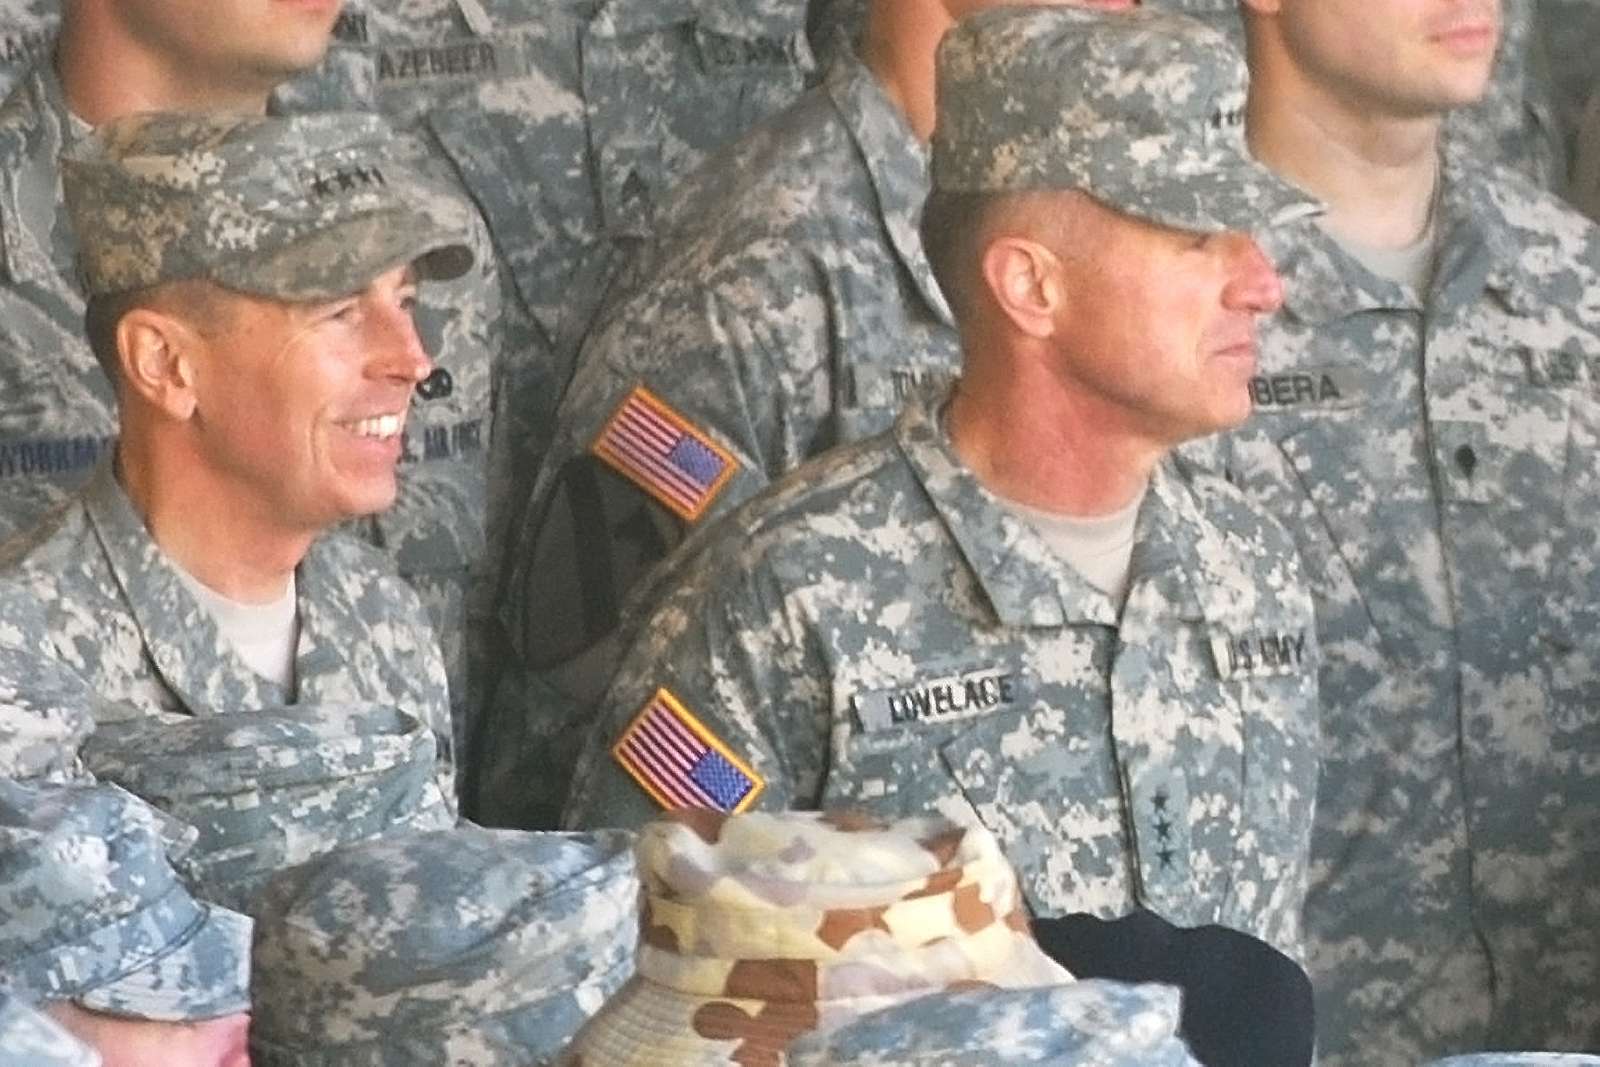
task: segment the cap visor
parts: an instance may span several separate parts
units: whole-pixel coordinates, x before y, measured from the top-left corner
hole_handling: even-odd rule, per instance
[[[1324,210],[1322,203],[1253,161],[1241,160],[1238,165],[1189,176],[1153,180],[1147,173],[1134,173],[1126,185],[1091,190],[1093,195],[1123,212],[1168,226],[1198,232],[1238,231],[1256,234]]]
[[[201,905],[202,918],[157,957],[106,984],[72,998],[88,1009],[120,1016],[158,1021],[181,1022],[214,1018],[250,1011],[249,965],[252,922],[247,917],[224,909]]]

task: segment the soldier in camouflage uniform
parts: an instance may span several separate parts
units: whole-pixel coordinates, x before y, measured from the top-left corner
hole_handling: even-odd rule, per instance
[[[1153,985],[1130,986],[1092,979],[1061,986],[1019,990],[978,989],[924,997],[900,1007],[874,1012],[827,1035],[809,1035],[796,1041],[786,1052],[786,1067],[1025,1067],[1200,1067],[1177,1035],[1180,999],[1177,989]]]
[[[1329,214],[1276,230],[1268,243],[1286,279],[1287,305],[1264,329],[1254,417],[1244,430],[1196,452],[1292,529],[1313,584],[1321,641],[1324,752],[1306,919],[1323,1067],[1405,1064],[1484,1047],[1591,1048],[1600,1042],[1600,915],[1593,889],[1600,866],[1590,754],[1600,746],[1592,636],[1600,605],[1594,515],[1600,504],[1595,373],[1600,369],[1600,231],[1533,184],[1441,147],[1442,115],[1479,97],[1490,73],[1493,7],[1362,0],[1323,0],[1300,5],[1251,4],[1250,140],[1257,157],[1326,199]]]
[[[73,263],[77,245],[60,204],[60,155],[92,126],[132,110],[263,111],[273,86],[320,59],[336,14],[332,5],[287,5],[265,0],[195,0],[137,3],[122,0],[73,0],[59,37],[0,107],[0,538],[32,526],[50,506],[84,483],[117,428],[113,391],[83,339],[84,295]],[[393,507],[360,521],[358,533],[384,551],[423,599],[444,648],[454,694],[465,695],[464,636],[468,571],[485,553],[486,486],[491,410],[491,363],[501,345],[496,266],[481,224],[472,236],[476,257],[474,272],[424,298],[418,326],[439,367],[414,397],[405,438],[400,493]]]
[[[193,899],[168,863],[168,847],[180,852],[186,842],[164,836],[174,828],[137,799],[112,786],[24,786],[0,779],[0,994],[14,994],[37,1004],[77,1038],[107,1055],[118,1067],[243,1067],[250,998],[248,982],[251,923],[246,917]]]
[[[448,1063],[482,1067],[545,1067],[633,970],[639,891],[629,833],[535,834],[464,826],[454,831],[393,835],[381,842],[345,849],[280,875],[270,884],[258,908],[252,983],[257,1007],[251,1035],[256,1067],[437,1067]]]
[[[915,224],[928,187],[926,139],[932,125],[932,51],[951,19],[942,0],[877,0],[863,54],[841,53],[820,86],[780,116],[742,138],[681,184],[662,213],[661,236],[598,318],[558,418],[552,446],[512,540],[514,560],[501,611],[521,670],[508,673],[484,733],[486,791],[479,814],[518,825],[546,825],[558,812],[584,721],[616,663],[618,608],[635,583],[697,524],[722,514],[804,460],[834,445],[884,430],[915,383],[949,376],[957,365],[957,341],[948,310],[926,262]]]
[[[1312,611],[1289,536],[1218,478],[1182,478],[1164,458],[1177,440],[1240,422],[1248,413],[1253,320],[1282,299],[1275,273],[1242,227],[1315,206],[1247,159],[1241,126],[1246,72],[1220,35],[1190,20],[1150,13],[1099,15],[1070,8],[1013,8],[966,19],[941,45],[933,181],[924,234],[963,324],[964,373],[947,406],[940,390],[913,398],[891,432],[837,451],[774,488],[694,544],[606,696],[606,720],[580,765],[571,814],[579,824],[639,823],[660,807],[864,807],[888,814],[936,809],[988,825],[1018,868],[1034,914],[1119,915],[1142,903],[1183,926],[1220,922],[1296,954],[1318,743]]]
[[[61,0],[0,0],[0,97],[4,96],[33,64],[49,54],[60,18]]]
[[[101,1059],[92,1049],[78,1041],[47,1016],[40,1014],[18,999],[0,992],[0,1058],[11,1067],[101,1067]]]
[[[1072,978],[1034,943],[1016,878],[990,833],[930,815],[887,822],[857,813],[755,813],[738,817],[693,810],[650,824],[641,831],[635,854],[643,888],[636,973],[573,1040],[566,1067],[728,1067],[781,1063],[781,1050],[804,1033],[832,1031],[865,1013],[974,983],[1006,989],[1061,985]]]
[[[496,377],[484,564],[470,608],[472,692],[457,693],[461,730],[467,734],[499,668],[502,638],[493,620],[506,527],[529,495],[582,334],[610,280],[644,242],[664,190],[713,148],[793,100],[815,70],[804,36],[804,0],[383,0],[349,0],[334,29],[335,42],[322,66],[278,91],[276,105],[290,111],[338,109],[379,111],[423,141],[431,158],[458,181],[490,229],[501,268],[500,366]]]
[[[410,320],[416,277],[460,275],[469,265],[465,208],[391,158],[380,119],[353,115],[279,119],[159,115],[113,120],[64,160],[66,197],[77,230],[96,351],[117,379],[123,423],[115,460],[102,465],[84,490],[26,537],[11,541],[0,563],[0,603],[27,605],[17,625],[0,625],[2,719],[66,722],[61,711],[76,707],[102,723],[149,716],[173,721],[293,705],[304,718],[370,703],[403,713],[436,734],[439,793],[453,798],[447,688],[437,647],[416,596],[369,546],[337,534],[318,536],[335,522],[384,507],[394,498],[400,436],[411,391],[433,370]]]
[[[1544,75],[1549,85],[1553,112],[1564,145],[1570,158],[1578,126],[1596,76],[1596,56],[1600,54],[1600,0],[1537,0],[1537,23],[1546,63]]]

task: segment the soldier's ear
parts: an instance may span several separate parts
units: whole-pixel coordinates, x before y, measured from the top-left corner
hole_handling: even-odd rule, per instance
[[[1015,328],[1030,337],[1041,339],[1051,336],[1055,329],[1055,319],[1066,298],[1059,257],[1041,242],[1018,236],[1000,236],[989,242],[983,250],[981,267],[986,287],[999,310]]]
[[[156,308],[135,307],[124,314],[116,328],[116,340],[120,369],[127,390],[170,418],[181,421],[192,417],[196,405],[194,348],[203,341],[198,334],[183,320]]]

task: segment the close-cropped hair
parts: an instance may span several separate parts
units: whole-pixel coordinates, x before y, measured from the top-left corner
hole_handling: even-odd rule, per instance
[[[124,293],[93,296],[88,299],[85,314],[85,331],[92,353],[114,385],[121,376],[117,336],[117,329],[122,319],[134,310],[146,307],[184,317],[201,329],[221,313],[220,303],[216,298],[218,290],[212,283],[196,280],[164,283]]]
[[[970,316],[982,284],[982,256],[988,243],[1003,234],[1030,237],[1064,258],[1085,253],[1083,228],[1086,224],[1084,207],[1093,202],[1075,191],[953,192],[935,190],[925,203],[920,227],[924,250],[936,280],[958,321]]]

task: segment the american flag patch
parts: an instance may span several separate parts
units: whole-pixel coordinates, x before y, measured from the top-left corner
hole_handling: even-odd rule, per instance
[[[764,781],[679,702],[667,689],[658,689],[612,748],[613,758],[666,810],[700,808],[735,814],[748,808],[764,787]]]
[[[644,387],[636,386],[618,407],[591,447],[591,452],[687,522],[695,522],[740,466],[734,457]]]

